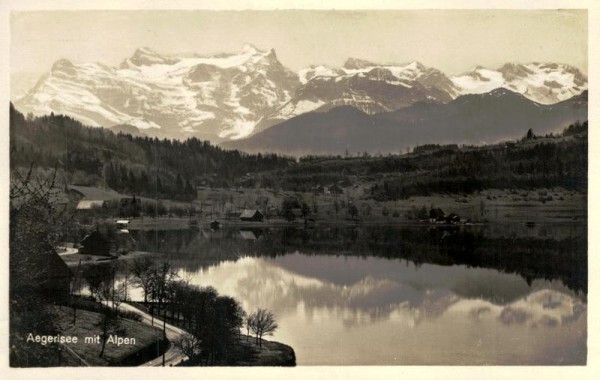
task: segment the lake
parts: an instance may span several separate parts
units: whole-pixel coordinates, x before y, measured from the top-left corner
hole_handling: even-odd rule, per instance
[[[135,239],[148,250],[152,247],[167,254],[182,279],[199,286],[213,286],[221,294],[236,297],[247,312],[263,307],[274,312],[280,327],[271,339],[290,345],[295,349],[298,365],[415,365],[424,364],[457,365],[585,364],[587,335],[587,243],[583,236],[585,229],[571,226],[560,234],[554,234],[549,226],[542,236],[522,228],[510,228],[510,236],[504,236],[504,229],[366,227],[350,228],[329,227],[306,230],[299,228],[269,229],[133,232]]]

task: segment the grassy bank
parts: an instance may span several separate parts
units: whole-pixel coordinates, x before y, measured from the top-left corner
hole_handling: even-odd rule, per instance
[[[294,350],[289,346],[278,342],[262,340],[262,348],[256,342],[255,337],[242,335],[235,339],[235,344],[228,360],[215,364],[218,366],[296,366],[296,359]],[[204,364],[188,360],[180,364],[180,366],[198,366]]]
[[[223,359],[211,364],[211,366],[295,366],[296,362],[295,353],[292,347],[278,342],[263,340],[261,348],[255,337],[243,335],[239,334],[234,337],[232,346],[228,350],[227,358]],[[149,303],[137,302],[127,302],[136,308],[145,312],[149,312]],[[181,328],[186,328],[179,319],[166,317],[168,323]],[[182,366],[199,366],[206,365],[206,363],[188,360],[179,364]],[[158,325],[161,325],[161,317],[154,316]]]
[[[102,318],[102,314],[85,310],[77,310],[76,324],[73,324],[73,312],[70,307],[54,307],[58,323],[62,330],[62,335],[78,337],[78,342],[67,346],[91,366],[134,366],[139,365],[161,354],[157,349],[162,339],[162,330],[149,326],[144,323],[122,318],[119,319],[119,326],[115,333],[121,337],[128,338],[135,338],[135,344],[128,345],[124,344],[120,345],[107,343],[103,357],[99,356],[101,349],[101,344],[91,343],[85,343],[85,337],[92,337],[102,333],[100,325]]]
[[[292,347],[278,342],[262,340],[262,348],[257,344],[255,338],[242,335],[237,341],[237,349],[235,361],[239,366],[295,366],[296,362],[295,353]]]

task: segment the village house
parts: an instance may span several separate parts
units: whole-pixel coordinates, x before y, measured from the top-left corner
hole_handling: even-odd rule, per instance
[[[264,218],[263,214],[258,210],[254,209],[255,210],[245,210],[241,213],[240,218],[241,221],[252,222],[262,222]]]
[[[77,210],[90,211],[100,210],[104,210],[108,207],[106,201],[102,200],[82,200],[80,201],[79,201],[76,207]]]
[[[125,198],[121,198],[119,202],[119,215],[122,217],[139,217],[142,207],[140,199],[134,196],[131,198],[127,197]]]
[[[450,213],[446,218],[446,223],[451,224],[459,224],[460,222],[460,217],[458,214],[454,213]]]
[[[431,208],[429,212],[429,219],[430,223],[435,223],[439,221],[444,221],[445,214],[443,210],[440,208]]]
[[[116,228],[119,230],[127,230],[129,226],[129,220],[125,219],[118,219],[120,220],[116,220]]]
[[[230,212],[226,212],[225,217],[228,219],[236,219],[240,218],[241,214],[239,211],[228,211]]]
[[[106,256],[110,256],[110,249],[111,243],[98,231],[94,231],[89,234],[85,236],[81,242],[81,247],[79,252],[82,254],[95,255]]]
[[[328,192],[331,194],[337,194],[335,195],[343,194],[344,192],[342,188],[336,184],[332,184],[328,189]]]
[[[50,299],[56,302],[67,302],[69,297],[70,289],[71,272],[67,265],[54,249],[53,249],[48,252],[39,256],[39,266],[44,269],[39,272],[39,278],[35,279],[39,286],[39,291],[46,299]]]
[[[325,194],[326,192],[326,188],[324,186],[320,185],[315,185],[317,186],[313,187],[312,192],[317,195],[320,194]]]

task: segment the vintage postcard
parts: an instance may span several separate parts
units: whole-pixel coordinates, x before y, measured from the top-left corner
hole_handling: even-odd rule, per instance
[[[14,7],[7,12],[10,91],[5,135],[8,140],[7,188],[8,290],[8,365],[12,368],[67,367],[138,367],[473,366],[589,366],[588,173],[589,9],[540,9],[455,8],[387,9],[294,9],[104,8],[99,1],[93,9]]]

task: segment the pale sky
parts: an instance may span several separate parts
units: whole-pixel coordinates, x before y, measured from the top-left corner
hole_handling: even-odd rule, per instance
[[[459,74],[477,65],[496,68],[507,62],[549,61],[572,64],[587,74],[587,10],[418,10],[364,11],[138,11],[55,11],[13,12],[11,19],[11,69],[14,85],[21,77],[38,76],[47,71],[56,60],[65,58],[75,62],[99,62],[115,67],[125,58],[131,56],[137,47],[147,46],[163,54],[191,53],[208,54],[239,51],[246,41],[264,50],[274,48],[281,63],[294,71],[313,64],[341,66],[348,57],[362,58],[379,63],[401,63],[416,60],[441,70],[449,75]]]

